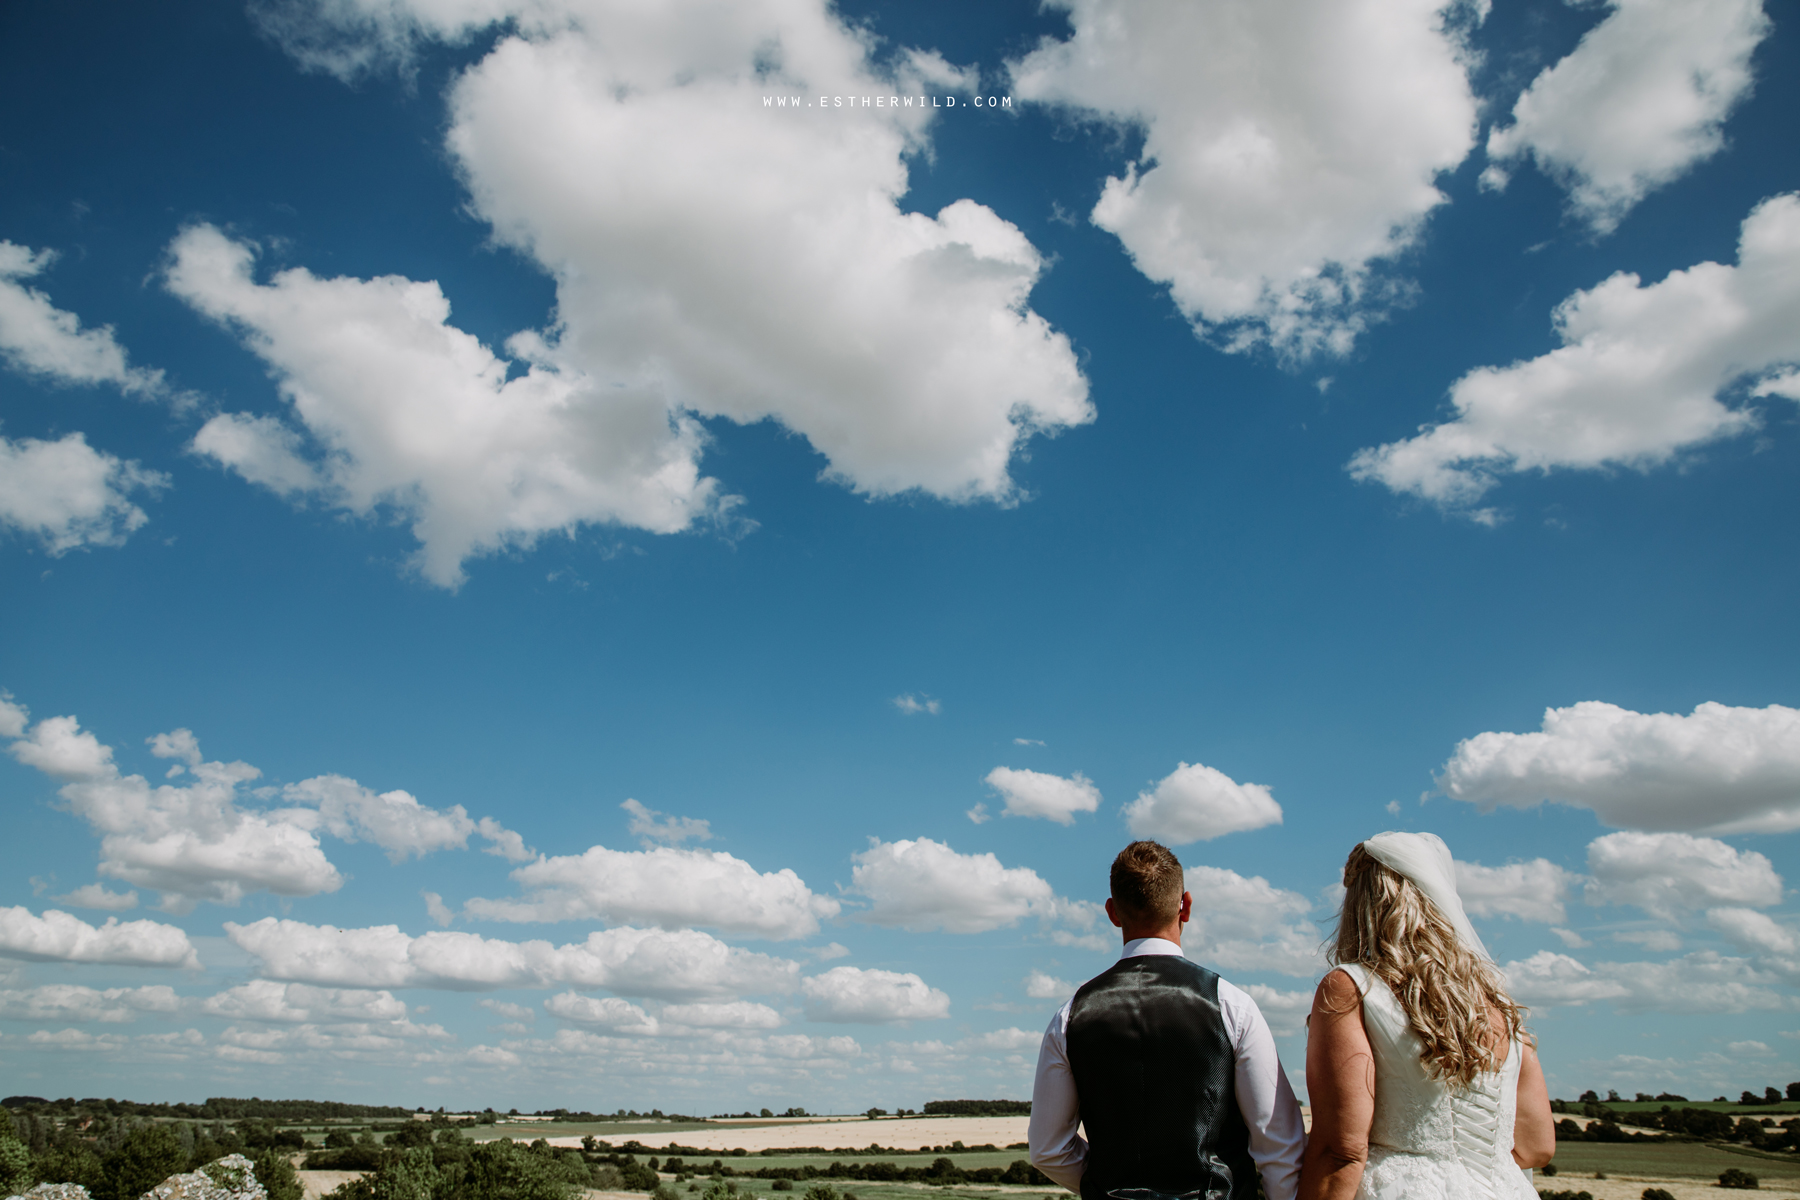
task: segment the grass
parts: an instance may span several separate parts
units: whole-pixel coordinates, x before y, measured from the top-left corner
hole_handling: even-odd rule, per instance
[[[1800,1158],[1747,1155],[1707,1144],[1681,1142],[1658,1144],[1559,1142],[1554,1162],[1559,1173],[1554,1184],[1539,1181],[1545,1186],[1566,1187],[1562,1179],[1592,1178],[1595,1172],[1603,1170],[1609,1174],[1643,1175],[1716,1180],[1719,1174],[1730,1167],[1747,1169],[1761,1177],[1782,1180],[1784,1186],[1800,1185]]]

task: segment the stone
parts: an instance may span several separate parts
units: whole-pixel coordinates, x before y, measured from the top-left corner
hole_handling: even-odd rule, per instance
[[[72,1183],[40,1183],[19,1196],[9,1197],[8,1200],[90,1200],[90,1195],[85,1187]]]
[[[210,1163],[198,1171],[172,1176],[146,1193],[140,1200],[267,1200],[266,1190],[256,1178],[251,1160],[241,1154],[233,1154]]]

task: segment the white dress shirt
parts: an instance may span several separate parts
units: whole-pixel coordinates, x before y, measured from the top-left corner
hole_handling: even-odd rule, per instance
[[[1254,999],[1222,978],[1218,986],[1218,1000],[1235,1056],[1235,1095],[1249,1134],[1249,1153],[1259,1168],[1268,1200],[1294,1200],[1306,1138],[1300,1109],[1279,1059],[1270,1031]],[[1080,1121],[1079,1100],[1067,1055],[1066,1032],[1073,998],[1056,1013],[1045,1033],[1037,1066],[1028,1136],[1031,1164],[1062,1186],[1078,1193],[1088,1154],[1088,1143],[1076,1132]],[[1180,945],[1163,939],[1147,938],[1126,942],[1120,959],[1158,954],[1182,955]]]

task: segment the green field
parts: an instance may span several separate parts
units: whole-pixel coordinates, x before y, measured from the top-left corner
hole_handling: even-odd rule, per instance
[[[1764,1179],[1765,1185],[1778,1180],[1783,1187],[1800,1187],[1800,1158],[1737,1152],[1698,1142],[1676,1142],[1659,1144],[1576,1142],[1558,1142],[1554,1163],[1558,1170],[1557,1187],[1570,1186],[1561,1182],[1563,1175],[1573,1180],[1583,1176],[1591,1178],[1596,1171],[1625,1175],[1647,1175],[1714,1180],[1730,1166],[1746,1170]],[[1540,1186],[1547,1186],[1540,1177]]]

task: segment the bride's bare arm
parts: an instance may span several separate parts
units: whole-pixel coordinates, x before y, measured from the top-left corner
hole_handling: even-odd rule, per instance
[[[1306,1078],[1313,1121],[1303,1160],[1297,1200],[1351,1200],[1358,1189],[1367,1160],[1375,1093],[1375,1070],[1372,1052],[1362,1021],[1361,996],[1345,971],[1334,970],[1320,983],[1308,1023]]]
[[[1550,1162],[1555,1152],[1555,1134],[1544,1076],[1534,1048],[1528,1044],[1523,1046],[1517,1093],[1517,1108],[1512,1153],[1515,1163],[1524,1168],[1539,1168]]]

